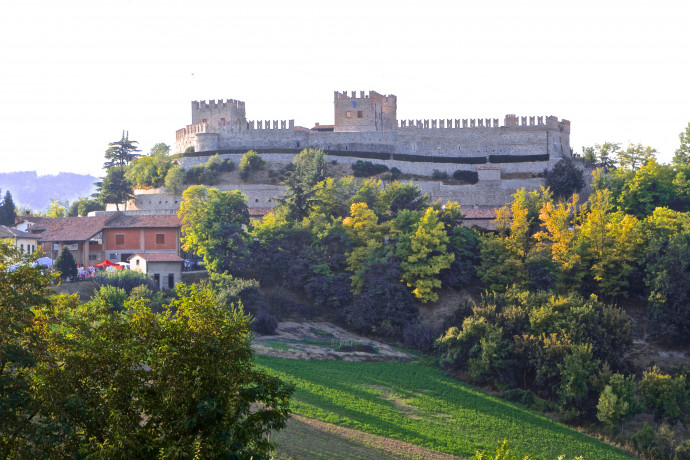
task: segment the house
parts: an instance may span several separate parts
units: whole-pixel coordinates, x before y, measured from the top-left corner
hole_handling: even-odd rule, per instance
[[[14,229],[25,228],[26,232],[38,238],[38,243],[47,255],[55,259],[64,246],[68,247],[79,265],[90,266],[107,258],[114,262],[125,262],[133,255],[139,252],[156,252],[180,255],[181,220],[176,215],[128,215],[121,212],[85,217],[50,218],[25,216],[17,220]]]
[[[129,258],[130,269],[141,272],[152,276],[152,278],[157,287],[161,289],[173,289],[177,283],[181,280],[182,268],[184,260],[180,257],[171,253],[138,253]]]
[[[136,253],[160,253],[180,256],[181,222],[180,218],[175,215],[128,215],[120,212],[116,217],[103,226],[103,241],[105,257],[114,262],[125,262]]]
[[[102,240],[102,231],[107,222],[117,217],[117,215],[109,215],[111,216],[51,218],[26,216],[19,219],[14,228],[25,228],[27,232],[38,238],[38,242],[43,252],[51,258],[55,259],[64,246],[68,247],[78,265],[87,266],[104,259]]]
[[[0,239],[8,239],[12,240],[12,245],[21,251],[32,255],[38,249],[38,236],[10,227],[0,225]]]

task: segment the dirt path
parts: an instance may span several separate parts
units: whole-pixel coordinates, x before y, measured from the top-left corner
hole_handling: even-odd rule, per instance
[[[316,459],[320,458],[329,459],[419,459],[442,460],[463,460],[458,457],[425,449],[405,442],[363,432],[355,429],[343,427],[297,415],[293,415],[286,429],[273,434],[272,439],[278,447],[275,458],[280,460],[287,459]]]

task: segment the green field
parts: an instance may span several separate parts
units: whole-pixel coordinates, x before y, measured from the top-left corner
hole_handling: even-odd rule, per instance
[[[296,385],[292,403],[293,412],[308,417],[411,443],[428,449],[470,458],[477,450],[494,451],[497,441],[507,439],[516,454],[532,454],[534,459],[554,459],[564,453],[568,459],[581,454],[586,460],[627,459],[631,458],[619,450],[519,406],[488,395],[482,391],[453,379],[434,367],[414,362],[378,363],[297,360],[257,356],[256,363]]]

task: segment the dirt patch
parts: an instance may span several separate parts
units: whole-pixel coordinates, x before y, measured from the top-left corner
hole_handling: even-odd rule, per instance
[[[472,300],[472,294],[465,290],[458,291],[450,288],[444,288],[439,291],[439,300],[425,304],[417,304],[422,322],[437,328],[440,328],[448,317],[452,316],[458,308],[466,302]]]
[[[367,433],[355,429],[343,427],[297,415],[293,415],[286,429],[275,433],[272,438],[278,446],[276,459],[293,458],[308,459],[312,458],[351,459],[355,458],[374,459],[419,459],[442,460],[462,460],[462,458],[429,450],[409,443]]]
[[[402,396],[394,392],[392,388],[384,386],[374,385],[370,385],[368,387],[380,392],[382,399],[392,402],[407,418],[417,419],[422,418],[418,415],[419,409],[411,404]]]
[[[299,322],[285,321],[279,323],[275,335],[255,337],[252,346],[257,353],[270,356],[300,359],[327,360],[360,361],[404,361],[412,359],[414,356],[396,349],[389,345],[354,334],[328,322]]]
[[[95,290],[98,289],[98,285],[92,280],[83,280],[85,281],[66,282],[53,287],[56,294],[78,294],[79,298],[81,302],[86,302],[91,299]]]

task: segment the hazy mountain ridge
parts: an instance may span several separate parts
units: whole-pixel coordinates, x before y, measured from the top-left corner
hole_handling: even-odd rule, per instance
[[[94,182],[100,179],[91,175],[62,172],[55,175],[38,175],[36,171],[22,171],[18,172],[0,173],[0,188],[3,197],[9,189],[15,203],[19,207],[27,207],[33,210],[44,211],[50,203],[51,199],[57,198],[61,200],[67,200],[71,202],[82,196],[88,196],[95,192]]]

